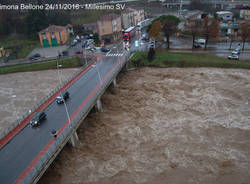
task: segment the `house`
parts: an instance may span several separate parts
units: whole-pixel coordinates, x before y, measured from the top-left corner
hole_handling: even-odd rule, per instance
[[[122,23],[123,29],[126,29],[130,27],[135,26],[140,22],[144,20],[144,11],[143,9],[135,10],[137,9],[127,8],[126,10],[122,12],[121,17],[122,19]]]
[[[71,25],[69,23],[67,26],[63,26],[51,25],[47,28],[43,30],[41,30],[38,34],[40,39],[40,43],[42,47],[51,47],[65,44],[69,38],[73,33],[73,29]]]
[[[121,38],[122,37],[122,33],[121,18],[119,15],[112,13],[108,14],[106,14],[97,20],[97,26],[99,37],[99,39],[105,41],[105,43],[109,43],[117,40]]]
[[[233,13],[229,11],[220,11],[216,12],[216,13],[218,17],[218,19],[222,20],[223,21],[231,21],[233,18]]]
[[[95,33],[97,33],[98,32],[97,27],[97,23],[91,23],[89,24],[83,24],[82,26],[84,30],[85,31],[89,31]]]
[[[247,7],[240,10],[240,18],[242,18],[246,20],[250,20],[250,7]]]

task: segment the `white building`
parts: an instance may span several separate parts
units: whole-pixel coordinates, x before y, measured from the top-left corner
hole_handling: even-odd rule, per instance
[[[216,13],[219,19],[220,19],[224,21],[231,21],[233,18],[233,13],[229,11],[220,11],[216,12]]]
[[[246,20],[250,20],[250,8],[248,8],[240,10],[240,18],[242,18]]]

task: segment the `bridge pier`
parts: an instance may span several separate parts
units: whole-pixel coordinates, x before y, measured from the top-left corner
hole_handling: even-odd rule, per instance
[[[97,100],[96,106],[99,112],[103,112],[102,104],[101,103],[101,99],[99,97]]]
[[[74,131],[70,139],[70,142],[73,147],[76,147],[79,143],[79,139],[77,134],[75,130]]]

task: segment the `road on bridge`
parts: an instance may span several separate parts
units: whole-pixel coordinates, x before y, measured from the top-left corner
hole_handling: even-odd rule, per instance
[[[47,119],[37,128],[33,128],[28,124],[9,141],[3,146],[0,145],[0,183],[2,184],[21,183],[27,174],[32,168],[33,164],[45,153],[41,152],[54,138],[51,135],[51,130],[60,130],[66,123],[68,119],[64,105],[59,105],[54,101],[50,103],[43,109],[47,116]],[[90,95],[93,91],[97,94],[101,89],[95,90],[98,86],[107,84],[107,83],[112,77],[112,75],[119,65],[117,65],[121,60],[121,58],[125,56],[123,51],[118,52],[118,50],[111,50],[110,54],[115,53],[111,56],[105,56],[98,61],[94,67],[89,67],[82,76],[66,89],[70,94],[70,98],[66,102],[70,117],[72,117],[81,106],[85,110],[86,110],[95,96]]]

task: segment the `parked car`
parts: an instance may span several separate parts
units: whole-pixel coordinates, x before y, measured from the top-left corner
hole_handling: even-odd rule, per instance
[[[57,95],[56,100],[57,104],[61,104],[65,102],[63,101],[65,101],[69,98],[69,94],[70,95],[68,91],[64,92],[58,96]]]
[[[29,60],[33,61],[31,60],[36,60],[42,56],[38,53],[35,54],[29,57]]]
[[[228,59],[236,60],[239,60],[239,56],[234,54],[230,55],[229,54]]]
[[[62,56],[68,56],[69,54],[69,52],[67,51],[62,51]]]
[[[36,127],[39,126],[42,121],[46,119],[46,115],[45,112],[38,112],[32,119],[30,122],[30,123],[32,127]]]
[[[232,55],[239,55],[240,54],[240,50],[241,49],[237,48],[232,52]]]
[[[109,52],[111,50],[108,48],[102,47],[101,50],[103,52]]]
[[[76,51],[76,54],[83,54],[83,49],[79,49],[81,50]]]

